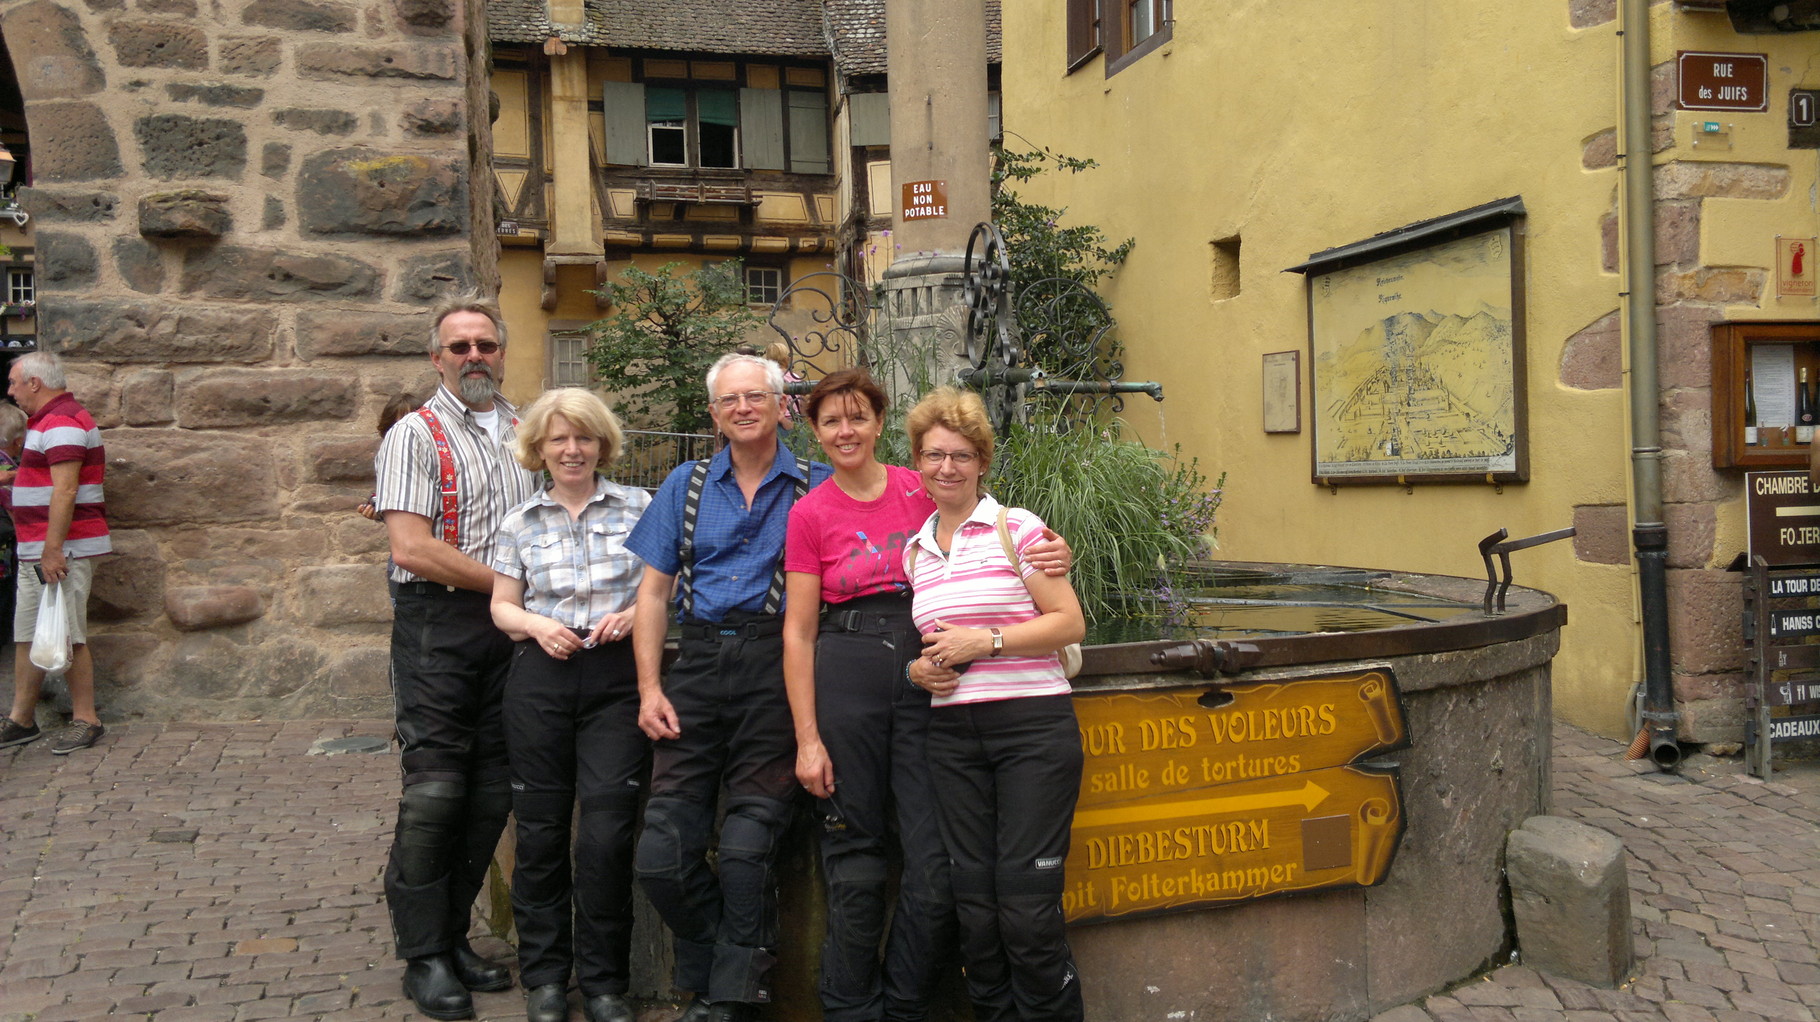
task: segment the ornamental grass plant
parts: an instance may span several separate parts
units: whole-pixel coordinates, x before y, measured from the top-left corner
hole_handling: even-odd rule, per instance
[[[1123,618],[1163,626],[1181,617],[1180,583],[1186,562],[1205,555],[1214,531],[1225,476],[1209,486],[1195,459],[1182,460],[1179,448],[1172,454],[1122,436],[1116,421],[1100,429],[1056,430],[1038,423],[1014,426],[998,439],[998,451],[987,486],[1002,504],[1030,509],[1068,540],[1075,557],[1070,576],[1089,622],[1098,625]]]

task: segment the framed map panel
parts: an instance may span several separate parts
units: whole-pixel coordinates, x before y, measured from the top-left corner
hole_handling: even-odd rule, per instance
[[[1306,263],[1309,292],[1312,480],[1319,484],[1449,482],[1501,483],[1527,481],[1525,366],[1523,337],[1521,221],[1504,215],[1427,234],[1413,231],[1402,245],[1375,245],[1351,257]]]

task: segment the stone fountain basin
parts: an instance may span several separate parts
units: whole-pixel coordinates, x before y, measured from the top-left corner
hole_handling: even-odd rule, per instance
[[[1361,1020],[1459,981],[1507,958],[1513,945],[1504,863],[1505,837],[1528,817],[1547,812],[1550,787],[1551,701],[1550,668],[1567,608],[1545,592],[1512,586],[1501,613],[1483,614],[1484,580],[1372,571],[1373,588],[1469,603],[1473,609],[1441,622],[1417,622],[1369,631],[1264,636],[1231,641],[1242,669],[1216,678],[1152,664],[1151,654],[1180,644],[1174,641],[1133,642],[1087,648],[1077,695],[1284,679],[1387,667],[1398,679],[1411,746],[1373,761],[1401,765],[1405,832],[1390,872],[1378,886],[1275,897],[1227,906],[1074,926],[1070,935],[1092,1019],[1263,1018],[1284,1022]],[[1236,565],[1251,568],[1320,571],[1301,565]]]

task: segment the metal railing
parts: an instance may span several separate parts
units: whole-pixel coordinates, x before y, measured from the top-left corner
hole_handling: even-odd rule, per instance
[[[611,477],[617,482],[654,491],[677,466],[685,462],[712,456],[715,451],[715,437],[710,434],[694,434],[631,430],[624,431],[625,449],[611,471]]]

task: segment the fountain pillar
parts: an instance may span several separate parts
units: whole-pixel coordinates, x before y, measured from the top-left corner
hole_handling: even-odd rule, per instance
[[[921,0],[886,5],[893,192],[896,203],[893,234],[895,259],[885,273],[884,286],[893,347],[911,378],[903,382],[920,391],[919,383],[949,382],[960,365],[967,314],[961,297],[966,245],[973,225],[990,218],[990,158],[988,126],[985,6],[977,0]]]

